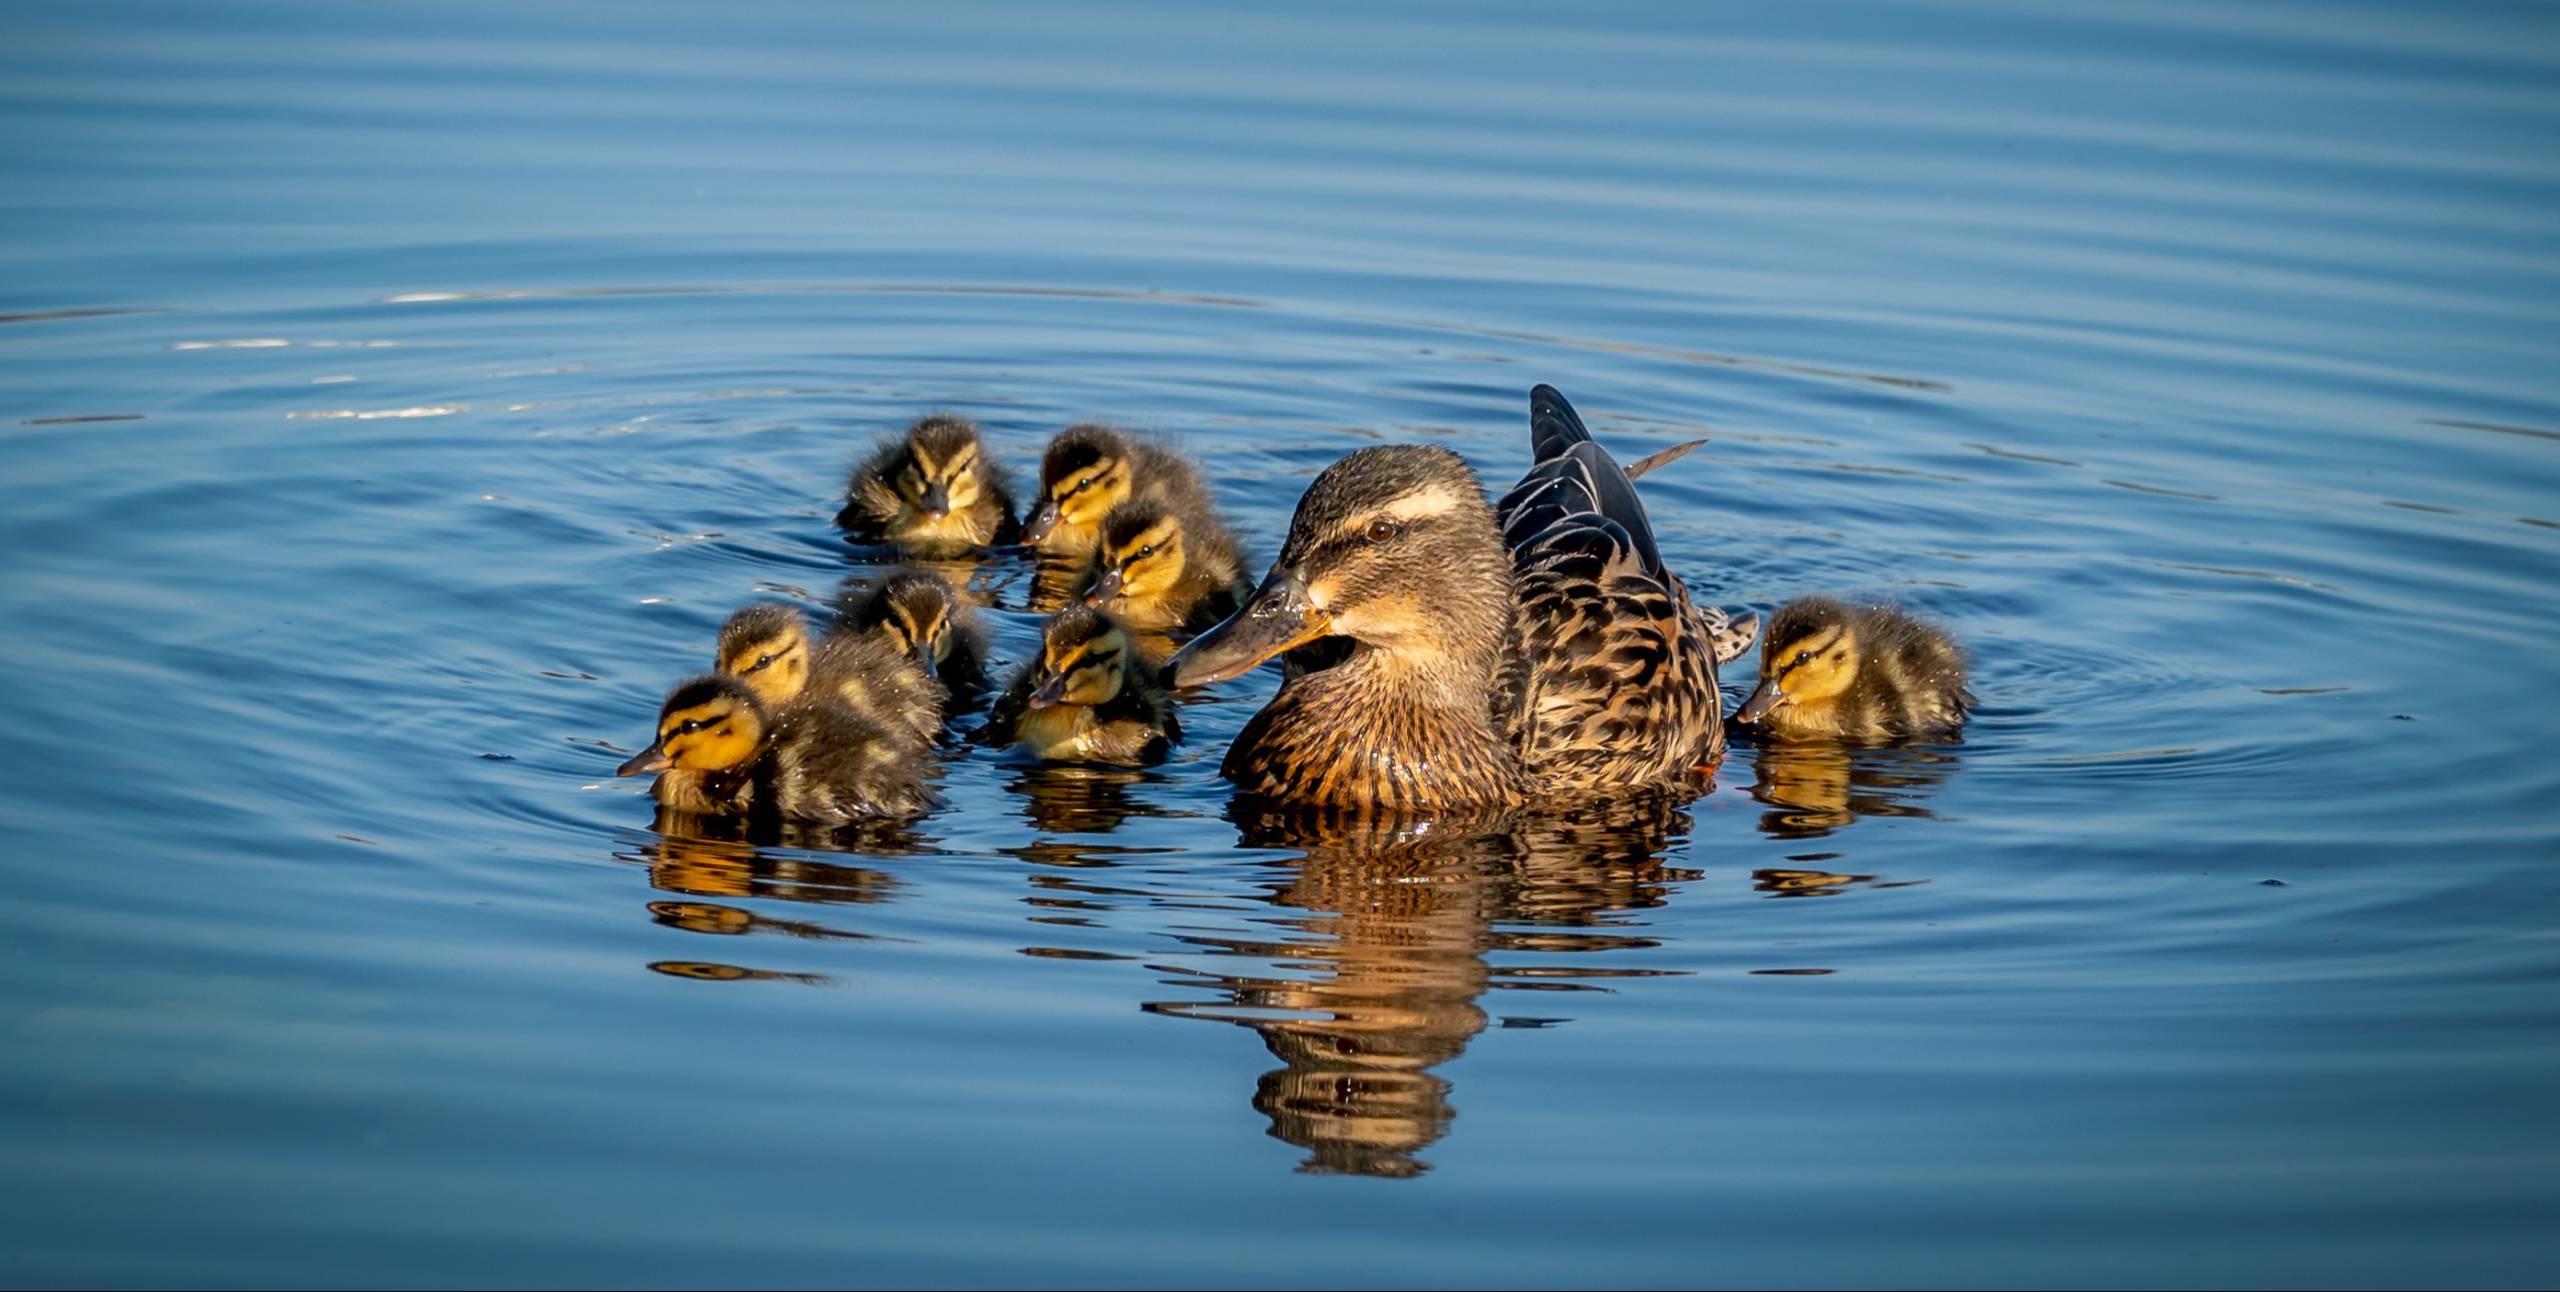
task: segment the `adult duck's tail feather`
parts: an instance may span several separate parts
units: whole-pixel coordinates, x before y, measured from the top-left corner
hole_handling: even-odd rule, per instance
[[[1592,437],[1570,403],[1557,388],[1541,383],[1530,392],[1530,412],[1532,443],[1535,460],[1541,463],[1561,455],[1574,444],[1590,442]]]
[[[1539,461],[1503,498],[1497,508],[1507,543],[1515,553],[1527,553],[1535,536],[1546,535],[1543,549],[1562,537],[1558,524],[1578,514],[1612,523],[1606,530],[1594,525],[1592,539],[1601,545],[1621,542],[1638,554],[1647,573],[1660,577],[1665,573],[1648,518],[1628,473],[1594,440],[1564,395],[1543,383],[1531,391],[1531,435]]]

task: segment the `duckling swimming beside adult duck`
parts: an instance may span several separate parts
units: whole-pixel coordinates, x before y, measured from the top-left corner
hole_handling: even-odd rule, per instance
[[[1594,441],[1562,394],[1542,385],[1531,393],[1531,430],[1537,465],[1491,508],[1476,475],[1458,455],[1437,446],[1381,446],[1355,451],[1324,471],[1302,497],[1280,556],[1245,608],[1179,652],[1167,667],[1175,686],[1228,680],[1285,650],[1326,637],[1350,639],[1348,659],[1288,681],[1230,747],[1222,772],[1246,791],[1278,802],[1403,811],[1587,801],[1694,784],[1724,748],[1715,668],[1722,614],[1696,604],[1663,563],[1627,473]]]
[[[1082,599],[1133,631],[1157,633],[1206,629],[1235,612],[1251,589],[1235,539],[1213,513],[1188,515],[1158,499],[1122,502],[1104,518],[1094,564],[1093,581]]]
[[[1118,506],[1133,499],[1160,501],[1184,516],[1214,514],[1210,493],[1193,465],[1177,454],[1126,432],[1097,424],[1078,424],[1058,433],[1044,453],[1039,499],[1022,526],[1021,541],[1038,549],[1043,557],[1081,562],[1092,555],[1101,541],[1104,519]]]
[[[1126,633],[1110,617],[1084,604],[1073,604],[1052,617],[1044,627],[1042,653],[1018,672],[979,735],[986,743],[1017,746],[1043,759],[1137,765],[1161,761],[1181,734],[1173,703],[1139,659]]]
[[[813,693],[779,708],[769,708],[748,683],[730,675],[709,675],[678,685],[661,706],[654,742],[617,769],[620,776],[657,772],[651,795],[664,807],[682,812],[767,818],[829,826],[918,815],[933,804],[921,775],[926,764],[908,738],[869,719],[830,695]]]
[[[903,435],[887,440],[854,467],[847,484],[847,501],[836,517],[836,524],[861,541],[892,544],[913,554],[949,557],[1015,541],[1018,534],[1010,488],[1001,470],[987,457],[978,428],[965,419],[935,414],[917,421]]]
[[[946,696],[984,689],[988,630],[977,610],[948,579],[926,570],[898,569],[847,590],[837,601],[839,633],[874,637],[910,655],[940,683]]]
[[[744,681],[768,708],[779,710],[814,692],[849,706],[854,712],[911,742],[919,758],[934,744],[944,720],[943,691],[914,653],[878,636],[842,631],[814,639],[806,616],[796,607],[776,603],[741,608],[722,625],[715,652],[715,671]]]
[[[1768,621],[1758,687],[1733,717],[1736,722],[1759,725],[1780,736],[1880,741],[1959,732],[1975,699],[1967,687],[1963,655],[1945,631],[1890,607],[1858,607],[1827,598],[1806,598],[1779,608]]]

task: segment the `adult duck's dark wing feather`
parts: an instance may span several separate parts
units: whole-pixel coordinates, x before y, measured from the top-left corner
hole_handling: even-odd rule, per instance
[[[1594,441],[1562,394],[1543,384],[1532,392],[1532,438],[1541,458],[1497,507],[1518,579],[1519,614],[1497,701],[1513,732],[1521,761],[1538,783],[1558,791],[1610,790],[1674,780],[1719,751],[1721,730],[1713,631],[1678,579],[1665,569],[1646,514],[1626,472]]]

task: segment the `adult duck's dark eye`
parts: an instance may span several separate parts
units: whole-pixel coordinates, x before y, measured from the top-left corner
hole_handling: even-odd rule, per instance
[[[1391,540],[1400,532],[1401,528],[1395,521],[1382,518],[1371,523],[1366,532],[1367,539],[1373,543],[1381,543]]]

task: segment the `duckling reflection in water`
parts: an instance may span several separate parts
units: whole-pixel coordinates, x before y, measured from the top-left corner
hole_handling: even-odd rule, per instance
[[[659,772],[651,792],[660,804],[682,812],[798,822],[830,827],[883,818],[906,818],[921,814],[934,802],[922,779],[925,762],[911,736],[885,729],[832,696],[815,693],[770,710],[747,683],[726,675],[709,675],[677,686],[662,706],[654,742],[617,769],[620,776]]]
[[[986,743],[1017,746],[1043,759],[1135,765],[1161,762],[1181,733],[1172,702],[1138,660],[1127,634],[1104,613],[1080,604],[1063,609],[1046,623],[1041,654],[1019,671],[979,735]]]
[[[1150,1002],[1149,1013],[1230,1023],[1253,1030],[1283,1066],[1260,1077],[1250,1103],[1270,1120],[1269,1135],[1308,1151],[1301,1171],[1409,1179],[1430,1169],[1418,1154],[1448,1133],[1455,1113],[1450,1082],[1434,1070],[1459,1055],[1492,1020],[1480,1002],[1495,987],[1535,985],[1549,991],[1575,991],[1575,979],[1665,972],[1553,961],[1496,969],[1487,955],[1563,954],[1588,962],[1595,954],[1656,945],[1655,940],[1591,927],[1621,922],[1623,913],[1663,904],[1672,882],[1697,876],[1660,865],[1659,853],[1688,820],[1658,797],[1579,817],[1502,821],[1452,829],[1389,827],[1373,816],[1238,804],[1243,846],[1303,848],[1303,860],[1271,863],[1271,904],[1300,914],[1248,922],[1279,936],[1187,934],[1192,956],[1233,957],[1289,965],[1287,975],[1226,974],[1206,969],[1176,985],[1203,990],[1212,998]],[[1564,997],[1540,996],[1542,1015]]]
[[[813,642],[805,615],[794,606],[767,604],[740,609],[723,624],[715,651],[715,670],[745,682],[768,709],[780,710],[812,694],[833,699],[857,715],[912,743],[919,753],[933,745],[943,723],[942,692],[915,654],[882,637],[841,631]]]
[[[1128,501],[1113,509],[1104,519],[1091,584],[1083,597],[1087,605],[1103,610],[1133,632],[1195,632],[1216,624],[1234,612],[1251,589],[1237,545],[1225,526],[1212,515],[1186,515],[1161,500]]]
[[[1945,779],[1957,764],[1954,755],[1944,750],[1917,748],[1858,749],[1828,740],[1771,739],[1748,747],[1755,781],[1746,790],[1752,798],[1771,807],[1758,824],[1763,833],[1782,838],[1810,838],[1824,836],[1863,817],[1928,818],[1933,814],[1918,801]]]
[[[1001,471],[987,457],[978,429],[965,419],[935,414],[919,420],[903,435],[886,441],[852,470],[847,487],[847,499],[835,522],[857,540],[895,545],[910,553],[949,556],[1015,541],[1018,531],[1009,487]]]
[[[1890,607],[1856,607],[1828,598],[1808,598],[1781,607],[1769,620],[1758,687],[1733,717],[1738,724],[1758,724],[1780,736],[1876,741],[1955,734],[1960,730],[1975,699],[1967,688],[1963,655],[1944,631]]]
[[[621,858],[646,864],[652,888],[689,897],[768,898],[820,904],[873,903],[890,900],[898,892],[898,881],[889,873],[867,867],[769,852],[740,837],[750,833],[741,818],[680,813],[661,808],[656,824],[660,836]],[[864,829],[861,842],[867,853],[911,853],[921,850],[921,840],[880,827]],[[826,848],[841,843],[844,831],[821,832],[785,824],[777,843],[792,848]],[[710,905],[706,903],[667,903],[671,906]]]
[[[868,582],[848,588],[838,601],[839,633],[875,638],[909,655],[939,682],[946,697],[984,689],[988,631],[983,618],[952,582],[938,574],[918,569],[896,569]]]

